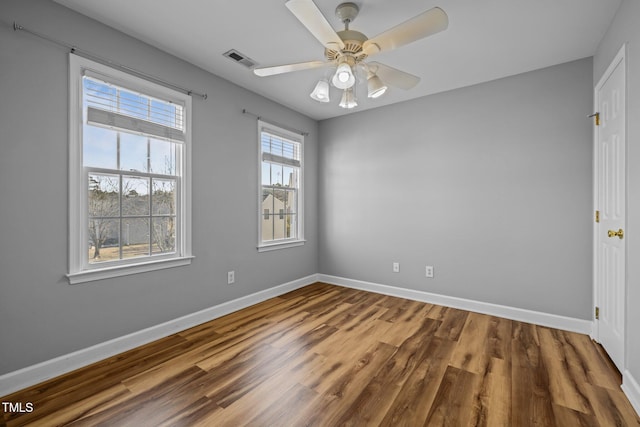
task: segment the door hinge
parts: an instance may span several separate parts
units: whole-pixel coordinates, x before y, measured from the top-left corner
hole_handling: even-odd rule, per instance
[[[595,125],[598,126],[600,125],[599,112],[597,112],[588,116],[589,117],[595,117]]]
[[[596,210],[595,213],[595,222],[598,223],[600,222],[600,214],[599,210]]]
[[[595,319],[598,320],[599,320],[599,307],[596,306],[595,309]]]

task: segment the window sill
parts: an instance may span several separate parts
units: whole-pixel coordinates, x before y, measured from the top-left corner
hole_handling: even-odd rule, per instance
[[[187,265],[191,264],[192,260],[195,256],[186,256],[186,257],[158,260],[140,263],[103,268],[87,270],[75,273],[71,273],[66,275],[71,285],[76,284],[105,279],[141,273]]]
[[[304,245],[307,240],[296,240],[294,241],[290,241],[277,243],[273,243],[261,245],[257,247],[258,252],[264,252],[278,250],[283,249],[300,246]]]

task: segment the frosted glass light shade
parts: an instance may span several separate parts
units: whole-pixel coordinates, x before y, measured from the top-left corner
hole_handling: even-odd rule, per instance
[[[310,95],[311,98],[319,102],[326,103],[330,101],[329,92],[329,84],[327,80],[323,79],[323,80],[318,81],[313,91]]]
[[[343,89],[347,89],[351,87],[355,84],[355,76],[351,68],[347,63],[343,62],[344,63],[339,64],[335,73],[332,79],[332,83],[336,88]]]
[[[350,109],[355,108],[358,104],[352,87],[344,90],[339,106],[343,108]]]
[[[377,75],[373,74],[368,79],[367,86],[368,84],[368,98],[377,98],[385,93],[387,89],[387,87]]]

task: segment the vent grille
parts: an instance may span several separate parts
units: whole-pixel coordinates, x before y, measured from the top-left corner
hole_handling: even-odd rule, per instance
[[[222,54],[226,57],[229,58],[235,62],[239,63],[243,65],[248,68],[253,68],[257,63],[250,58],[234,49],[232,49]]]

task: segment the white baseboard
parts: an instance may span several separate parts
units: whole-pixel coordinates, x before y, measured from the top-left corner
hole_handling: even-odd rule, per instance
[[[14,392],[80,368],[134,348],[171,335],[206,322],[316,282],[318,281],[318,274],[308,276],[199,311],[161,324],[114,339],[9,373],[0,376],[0,396],[5,396]]]
[[[510,319],[589,335],[592,330],[592,321],[578,319],[540,312],[483,302],[436,294],[415,290],[350,279],[322,274],[318,274],[318,280],[327,283],[357,289],[419,301],[491,315]]]
[[[637,414],[640,416],[640,385],[627,369],[623,374],[623,382],[621,387]]]

